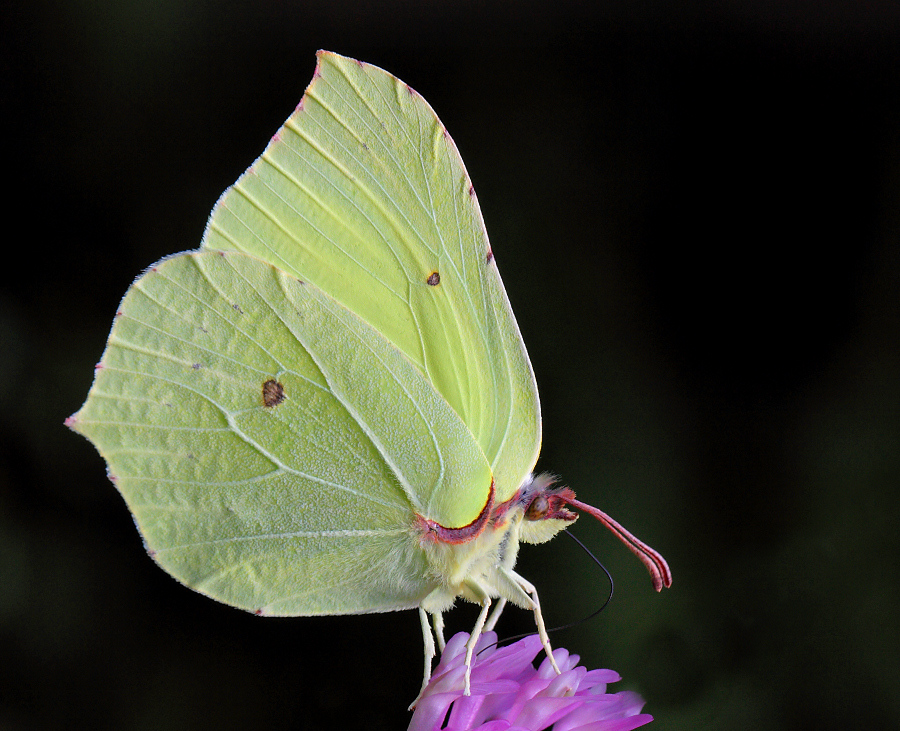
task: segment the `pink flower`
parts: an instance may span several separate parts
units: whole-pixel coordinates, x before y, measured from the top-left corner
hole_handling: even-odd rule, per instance
[[[466,633],[458,633],[447,643],[440,662],[416,707],[407,731],[539,731],[552,728],[556,731],[629,731],[653,721],[652,716],[639,713],[645,701],[634,692],[606,693],[606,684],[619,681],[621,676],[610,670],[589,670],[577,664],[580,657],[560,648],[553,652],[562,674],[557,676],[546,657],[538,669],[533,668],[532,660],[542,649],[539,638],[533,635],[500,649],[490,645],[496,641],[496,633],[486,631],[478,641],[471,676],[471,696],[463,696],[463,686]]]

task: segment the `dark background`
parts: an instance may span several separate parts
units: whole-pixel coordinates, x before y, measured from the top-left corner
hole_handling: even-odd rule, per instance
[[[91,445],[62,426],[86,395],[119,299],[140,270],[164,255],[197,246],[215,198],[250,164],[302,96],[320,46],[379,65],[408,82],[431,103],[453,135],[474,181],[499,264],[541,386],[545,433],[539,468],[556,471],[586,500],[602,507],[669,558],[674,588],[657,596],[641,566],[609,535],[583,518],[575,529],[615,574],[617,595],[603,616],[555,637],[592,667],[613,667],[646,698],[654,729],[883,729],[900,725],[900,555],[897,524],[900,469],[900,15],[894,2],[709,2],[705,3],[553,2],[93,2],[2,3],[2,99],[5,247],[0,316],[0,728],[133,729],[403,729],[421,673],[421,638],[415,612],[357,617],[258,619],[178,586],[147,558],[129,516]],[[578,620],[603,601],[606,579],[571,542],[564,538],[523,550],[519,569],[538,586],[551,625]],[[527,613],[510,609],[501,628],[510,633],[531,628]],[[450,614],[451,631],[472,626],[471,606]]]

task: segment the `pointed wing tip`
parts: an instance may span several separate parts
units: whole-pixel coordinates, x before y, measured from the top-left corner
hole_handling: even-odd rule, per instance
[[[77,412],[76,412],[65,419],[63,425],[75,433],[86,438],[93,443],[93,439],[85,433],[84,428],[87,424],[81,420],[81,413],[87,405],[87,401]]]
[[[64,426],[74,431],[78,432],[78,414],[81,412],[77,412],[67,417],[64,421]]]
[[[328,63],[335,64],[340,61],[346,61],[354,63],[362,67],[367,65],[367,64],[357,59],[324,49],[320,49],[316,51],[317,69],[324,63]]]

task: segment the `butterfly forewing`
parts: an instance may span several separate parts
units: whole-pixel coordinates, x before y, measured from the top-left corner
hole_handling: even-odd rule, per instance
[[[379,68],[327,53],[320,53],[316,74],[301,103],[257,161],[217,203],[204,236],[204,248],[246,251],[305,281],[313,283],[376,329],[412,362],[465,422],[493,468],[498,499],[508,499],[535,462],[540,441],[539,405],[531,367],[499,277],[469,177],[449,135],[427,103],[406,85]]]

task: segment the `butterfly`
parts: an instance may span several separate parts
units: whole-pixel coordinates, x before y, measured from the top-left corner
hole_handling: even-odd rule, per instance
[[[542,543],[574,522],[578,509],[599,518],[646,564],[657,590],[672,583],[670,570],[661,555],[545,475],[532,474],[541,443],[541,414],[534,374],[491,250],[472,184],[454,143],[430,106],[410,87],[378,67],[320,51],[315,74],[299,105],[255,162],[215,204],[199,249],[167,257],[144,272],[129,288],[118,311],[86,403],[66,424],[95,443],[155,562],[182,583],[219,601],[265,616],[369,613],[418,608],[425,642],[425,687],[437,646],[444,648],[442,615],[461,597],[482,607],[467,646],[467,671],[479,633],[494,626],[507,601],[533,611],[543,646],[553,661],[535,587],[513,569],[520,542]]]

